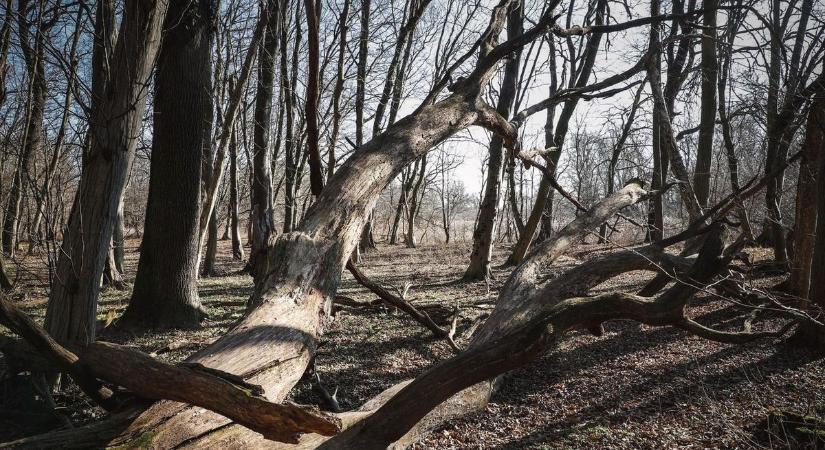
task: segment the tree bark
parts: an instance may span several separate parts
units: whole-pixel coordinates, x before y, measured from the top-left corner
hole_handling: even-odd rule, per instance
[[[717,108],[716,103],[718,68],[716,49],[717,33],[716,34],[718,0],[705,0],[703,7],[703,26],[701,42],[701,96],[699,134],[697,150],[697,157],[693,180],[694,188],[699,205],[703,208],[707,207],[710,194],[711,167],[712,163],[715,124]]]
[[[816,229],[816,238],[813,250],[811,269],[811,274],[821,274],[811,278],[808,296],[815,312],[821,314],[825,309],[825,277],[821,276],[825,271],[825,206],[825,182],[825,159],[825,149],[820,148],[818,162],[817,197],[818,206]],[[820,350],[825,349],[825,332],[809,325],[804,331],[813,347]],[[818,116],[823,117],[822,105],[823,101],[819,100],[820,110]],[[821,121],[819,127],[825,127]]]
[[[93,100],[90,147],[85,159],[79,186],[69,219],[56,269],[56,281],[52,288],[46,315],[46,329],[59,342],[92,342],[95,334],[95,317],[101,276],[112,235],[112,228],[134,154],[137,133],[145,105],[146,83],[159,44],[161,28],[167,7],[166,1],[126,0],[121,28],[112,58],[112,73],[118,73],[107,84],[104,96],[97,101]]]
[[[803,307],[807,302],[811,287],[811,276],[816,242],[823,240],[817,232],[818,222],[817,216],[822,217],[820,210],[825,209],[821,202],[817,201],[818,192],[817,180],[825,174],[819,171],[820,158],[825,151],[825,105],[825,93],[815,99],[809,110],[802,158],[799,168],[796,197],[796,214],[793,238],[794,256],[790,265],[790,276],[788,282],[788,292],[798,297]],[[816,297],[810,297],[811,300],[821,304]]]
[[[162,46],[159,53],[155,78],[154,123],[149,191],[143,240],[133,294],[121,321],[122,325],[152,328],[196,328],[204,316],[197,289],[197,278],[202,156],[206,138],[204,117],[211,104],[212,80],[211,47],[213,37],[210,19],[214,12],[210,1],[173,2],[166,16]]]

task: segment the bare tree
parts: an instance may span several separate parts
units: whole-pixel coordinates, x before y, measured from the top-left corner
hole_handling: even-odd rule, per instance
[[[477,225],[473,237],[473,248],[468,265],[463,278],[469,280],[489,279],[490,275],[490,264],[492,253],[494,229],[499,200],[499,195],[503,158],[503,140],[500,136],[494,135],[490,143],[486,185],[479,213]],[[511,108],[516,96],[520,59],[520,52],[516,51],[506,63],[496,110],[502,116],[509,117]],[[510,5],[507,21],[507,38],[514,39],[522,34],[523,26],[523,6],[519,1]]]
[[[258,59],[257,91],[255,96],[254,125],[254,147],[251,196],[251,212],[250,216],[252,237],[249,266],[255,276],[256,259],[263,256],[269,238],[275,233],[274,198],[272,174],[273,145],[270,141],[271,120],[276,58],[280,54],[281,12],[285,7],[282,0],[270,0],[265,11],[270,17]]]
[[[92,99],[92,110],[90,148],[85,156],[82,175],[65,233],[47,310],[46,327],[50,334],[60,342],[91,342],[95,335],[95,316],[99,291],[99,284],[112,234],[113,224],[134,153],[135,138],[145,104],[146,84],[159,44],[161,28],[167,7],[165,2],[127,0],[124,6],[124,13],[111,61],[111,73],[119,73],[106,84],[103,97]]]
[[[177,327],[197,327],[204,316],[197,290],[201,168],[202,153],[208,139],[207,113],[211,114],[212,73],[211,56],[214,11],[209,1],[173,2],[166,16],[162,46],[159,52],[155,79],[154,114],[155,119],[153,136],[151,174],[146,219],[135,285],[129,305],[121,320],[122,324],[154,328]]]
[[[24,57],[28,82],[26,97],[27,101],[23,144],[17,159],[14,175],[7,199],[3,221],[2,239],[3,251],[7,254],[13,256],[18,247],[18,232],[23,196],[28,189],[32,156],[43,143],[42,126],[47,93],[44,56],[46,35],[56,19],[45,17],[46,12],[43,4],[33,5],[27,0],[18,1],[17,12],[19,43]],[[29,19],[31,9],[35,10],[34,19]],[[34,34],[34,43],[31,39]]]

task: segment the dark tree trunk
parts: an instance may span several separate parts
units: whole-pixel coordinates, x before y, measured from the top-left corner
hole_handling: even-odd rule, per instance
[[[651,189],[661,189],[667,177],[667,149],[662,145],[660,133],[660,122],[661,113],[658,109],[662,107],[654,101],[651,121],[652,133],[653,171],[652,173]],[[653,242],[661,240],[664,236],[664,219],[663,196],[655,196],[648,200],[648,213],[646,241]],[[661,53],[657,52],[653,57],[652,65],[653,69],[648,72],[648,82],[661,87]],[[661,38],[658,24],[651,25],[649,41],[649,48],[660,45]],[[651,16],[657,16],[661,13],[659,0],[651,0],[650,6]]]
[[[510,209],[519,237],[524,233],[525,227],[520,209],[516,192],[515,170],[516,166],[515,156],[508,153],[506,170],[508,178],[508,201],[510,205]]]
[[[212,215],[208,225],[205,247],[206,247],[201,265],[200,275],[204,277],[212,277],[217,275],[216,266],[215,268],[217,253],[218,239],[219,229],[217,209],[213,209]]]
[[[483,199],[480,208],[477,225],[474,231],[473,240],[473,247],[468,266],[463,276],[464,280],[475,280],[486,279],[490,277],[490,263],[492,255],[494,230],[499,199],[503,159],[503,140],[495,135],[490,142],[486,185]],[[504,117],[510,117],[510,111],[516,96],[520,61],[520,52],[515,52],[506,63],[500,93],[496,110]],[[507,23],[507,35],[511,39],[522,34],[523,27],[523,11],[520,3],[514,3],[508,14]]]
[[[373,234],[374,215],[370,213],[363,230],[359,244],[360,249],[364,252],[371,250],[378,248],[377,247]]]
[[[818,134],[819,144],[818,153],[816,187],[817,212],[815,233],[810,266],[810,281],[808,293],[808,306],[812,313],[821,318],[825,307],[825,276],[821,275],[825,273],[825,205],[825,163],[825,148],[823,148],[823,135],[825,135],[825,97],[825,92],[820,92],[812,110],[811,119],[808,123],[808,127],[814,126],[815,130],[808,129],[809,136]],[[825,350],[825,335],[820,327],[810,325],[801,327],[801,334],[808,345],[820,351]],[[802,250],[797,249],[797,256]],[[813,119],[817,122],[812,124]]]
[[[716,29],[718,0],[705,0],[704,5],[702,38],[701,43],[701,97],[699,134],[697,150],[697,157],[693,180],[695,193],[700,206],[705,209],[708,205],[710,193],[711,169],[713,154],[714,132],[717,108],[716,103],[718,67],[718,62],[716,53],[717,37]]]
[[[319,26],[321,11],[321,5],[320,0],[304,0],[306,12],[308,43],[306,92],[305,98],[306,142],[306,152],[309,164],[310,186],[312,194],[317,197],[323,188],[324,182],[319,144],[318,106],[320,95],[320,59]]]
[[[420,161],[416,161],[411,169],[406,167],[402,173],[399,197],[390,234],[389,244],[393,245],[398,242],[398,232],[404,210],[408,207],[408,198],[412,189],[415,177],[414,176],[417,171]]]
[[[361,15],[358,54],[355,105],[355,145],[360,148],[363,143],[364,137],[364,108],[366,84],[367,66],[368,62],[370,13],[371,4],[371,0],[361,0]]]
[[[796,216],[793,237],[793,245],[794,253],[790,268],[790,276],[788,282],[788,291],[802,300],[803,305],[808,297],[811,284],[812,265],[814,260],[813,254],[816,240],[820,236],[817,232],[818,221],[816,215],[823,216],[821,210],[825,209],[821,202],[817,202],[817,178],[824,178],[825,173],[818,172],[821,155],[825,150],[825,94],[815,99],[810,109],[807,122],[805,141],[803,147],[803,157],[800,163],[796,196]],[[821,274],[817,278],[822,278],[822,272],[812,272]],[[814,296],[809,300],[818,301]]]
[[[644,84],[642,84],[637,91],[627,117],[623,125],[621,133],[614,147],[608,164],[607,179],[607,190],[606,195],[609,196],[613,194],[615,189],[615,174],[618,161],[626,141],[632,132],[632,128],[641,100],[641,95],[644,89]],[[599,233],[600,238],[599,243],[604,243],[608,241],[607,227],[606,222],[601,225]]]
[[[173,2],[165,21],[162,47],[159,53],[155,81],[154,115],[155,119],[152,148],[149,193],[142,246],[132,298],[122,319],[123,324],[154,328],[190,328],[198,326],[203,315],[197,289],[197,275],[202,154],[206,138],[204,116],[211,107],[212,79],[211,53],[212,31],[210,20],[214,12],[209,1],[203,0],[196,2]]]
[[[298,167],[300,160],[300,148],[295,135],[294,114],[295,104],[297,99],[295,91],[298,66],[298,60],[301,37],[301,28],[298,20],[300,8],[300,3],[296,3],[296,22],[292,56],[291,73],[287,55],[289,39],[287,29],[287,22],[288,12],[286,7],[282,16],[281,39],[281,80],[286,98],[284,103],[286,117],[285,150],[286,159],[285,164],[285,191],[284,198],[285,208],[283,229],[286,234],[293,230],[298,214],[296,201],[298,178]]]
[[[128,288],[127,284],[123,279],[122,272],[117,269],[115,261],[114,248],[110,248],[107,254],[106,260],[101,282],[101,287],[110,287],[117,290],[125,290]]]
[[[84,165],[78,189],[65,233],[56,269],[56,274],[48,305],[45,324],[48,331],[59,342],[91,342],[95,335],[95,320],[100,281],[111,238],[117,210],[133,159],[137,135],[145,104],[146,88],[144,84],[150,73],[160,39],[161,26],[166,13],[167,4],[162,2],[126,0],[120,32],[112,57],[111,73],[119,74],[108,81],[103,97],[92,99],[92,111],[90,148],[83,161]]]
[[[254,148],[251,195],[251,212],[250,216],[252,241],[248,266],[254,278],[258,275],[256,269],[256,259],[264,256],[267,243],[275,231],[274,202],[272,173],[273,148],[270,142],[271,115],[274,87],[274,79],[276,58],[279,53],[281,14],[281,0],[269,0],[266,12],[270,17],[260,50],[258,65],[257,93],[255,99],[253,144]]]
[[[244,256],[243,245],[241,238],[240,231],[238,180],[238,167],[237,158],[238,158],[236,130],[233,128],[232,134],[229,145],[230,163],[229,198],[229,216],[227,219],[229,223],[232,245],[232,251],[233,259],[238,260],[243,260]]]

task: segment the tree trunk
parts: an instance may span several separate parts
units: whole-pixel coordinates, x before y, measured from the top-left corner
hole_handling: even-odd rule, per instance
[[[355,143],[358,148],[363,144],[364,138],[364,109],[368,58],[369,42],[369,33],[371,0],[361,0],[361,11],[360,30],[358,52],[355,104]]]
[[[766,130],[767,152],[765,167],[766,174],[773,171],[784,162],[788,147],[781,141],[785,133],[785,129],[780,122],[778,108],[780,92],[782,55],[780,2],[776,0],[771,2],[772,38],[770,44],[770,58],[768,64],[768,89],[766,103]],[[782,222],[781,205],[784,174],[770,180],[766,190],[766,203],[771,242],[774,252],[774,257],[777,262],[784,263],[788,260],[785,232]]]
[[[811,276],[815,243],[819,235],[816,233],[818,224],[817,215],[822,216],[821,210],[825,209],[821,202],[817,202],[817,178],[823,178],[824,172],[818,172],[821,156],[825,149],[825,94],[815,99],[809,110],[807,123],[805,140],[803,146],[803,157],[800,163],[797,185],[796,202],[796,216],[793,237],[794,256],[791,262],[788,289],[789,293],[800,298],[802,305],[807,300],[811,284]],[[817,278],[822,278],[822,272],[813,272],[821,274]],[[818,301],[814,296],[809,300]]]
[[[106,260],[101,282],[101,287],[110,287],[117,290],[126,290],[128,287],[127,283],[123,280],[122,272],[117,269],[115,261],[114,248],[110,248],[107,254]]]
[[[83,9],[79,8],[75,29],[73,33],[69,55],[68,79],[62,106],[62,119],[54,145],[54,150],[45,171],[42,187],[37,192],[35,196],[36,207],[34,213],[34,218],[31,223],[31,228],[29,248],[30,255],[35,248],[41,244],[42,238],[40,231],[47,201],[51,195],[51,185],[59,163],[65,149],[63,149],[74,97],[74,92],[78,76],[77,71],[78,60],[77,56],[77,48],[82,28],[80,24],[82,19]]]
[[[822,317],[822,313],[825,309],[825,276],[821,275],[825,273],[825,206],[825,172],[825,150],[822,139],[825,134],[825,92],[820,92],[812,108],[810,117],[816,117],[808,122],[808,135],[811,140],[819,139],[816,185],[817,214],[815,234],[810,265],[810,274],[814,274],[810,279],[808,295],[809,302],[808,306],[812,313]],[[820,351],[825,350],[825,335],[820,328],[808,324],[800,329],[801,334],[808,345]],[[806,157],[808,149],[807,145],[812,142],[806,138]],[[797,255],[802,251],[802,249],[796,249]],[[813,124],[815,130],[810,129]],[[816,123],[812,124],[813,119]]]
[[[238,184],[239,183],[238,176],[237,157],[238,159],[236,130],[233,128],[232,134],[229,145],[230,161],[229,200],[229,215],[228,220],[231,231],[232,249],[233,260],[243,260],[244,256],[243,245],[241,238],[240,231],[239,203]]]
[[[256,270],[256,259],[265,255],[267,243],[275,231],[274,201],[272,173],[273,148],[270,142],[271,117],[274,88],[275,62],[279,52],[282,0],[269,0],[265,12],[270,16],[258,59],[258,69],[257,90],[255,98],[253,143],[254,147],[251,196],[251,212],[250,216],[252,241],[248,266],[254,278],[259,275]]]
[[[136,139],[145,104],[146,89],[144,83],[151,71],[160,38],[161,26],[166,13],[166,1],[126,0],[120,32],[112,58],[111,73],[119,74],[107,83],[104,97],[92,99],[92,114],[90,148],[85,158],[79,186],[69,219],[56,269],[56,282],[52,288],[46,315],[46,329],[59,342],[92,342],[95,334],[95,319],[100,281],[112,235],[112,230],[118,207],[134,155]]]
[[[113,260],[115,268],[122,274],[124,273],[125,259],[125,234],[124,211],[124,201],[121,197],[117,211],[116,219],[113,232],[112,247],[113,245]]]
[[[515,245],[512,253],[508,258],[507,264],[518,264],[522,262],[533,241],[545,232],[545,218],[549,226],[553,215],[547,216],[547,201],[552,202],[550,181],[547,174],[543,173],[533,206],[524,231]],[[547,108],[544,130],[545,148],[554,146],[553,130],[555,115],[555,105]],[[555,62],[555,48],[551,40],[550,55],[551,82],[549,89],[551,95],[555,94],[557,87],[557,80]],[[555,166],[547,168],[550,172],[555,172]]]
[[[703,27],[701,45],[702,56],[701,61],[701,96],[699,134],[697,149],[697,157],[693,180],[694,188],[699,205],[703,208],[707,207],[710,194],[711,169],[713,154],[714,132],[717,108],[716,104],[718,65],[716,50],[717,32],[716,34],[718,0],[704,0]]]
[[[415,221],[419,211],[420,205],[420,200],[419,195],[424,195],[420,193],[423,181],[426,175],[427,161],[427,156],[425,155],[420,161],[417,179],[409,197],[409,201],[407,223],[407,232],[405,238],[405,243],[408,248],[415,248],[417,244],[415,236]]]
[[[718,79],[718,109],[723,141],[725,148],[731,187],[732,191],[736,192],[740,190],[738,160],[736,154],[736,149],[733,139],[730,120],[727,113],[726,94],[728,83],[732,55],[731,51],[739,28],[739,23],[735,13],[731,13],[732,17],[728,17],[728,25],[726,30],[727,42],[718,44],[721,56],[721,68]],[[741,228],[746,237],[751,240],[755,239],[749,217],[744,205],[740,200],[737,209],[737,215],[741,224]]]
[[[298,215],[296,200],[297,191],[296,184],[299,184],[298,175],[300,156],[300,147],[295,137],[294,110],[297,97],[295,92],[298,66],[298,60],[301,37],[301,27],[298,20],[300,8],[300,3],[296,1],[296,10],[295,14],[296,22],[292,56],[291,74],[287,54],[289,40],[287,29],[287,18],[289,13],[285,7],[282,18],[283,24],[281,31],[281,80],[286,98],[284,103],[286,118],[285,149],[286,154],[285,167],[285,191],[284,198],[285,207],[283,231],[287,233],[293,230]]]
[[[570,87],[584,87],[592,74],[603,33],[595,32],[588,36],[587,42],[580,58],[582,62],[577,72],[574,66],[570,68],[573,74],[570,78]],[[575,97],[565,102],[560,114],[553,137],[553,146],[557,147],[558,151],[552,153],[548,165],[552,176],[556,177],[556,171],[569,127],[569,123],[576,109],[579,99]],[[547,238],[553,235],[552,227],[555,190],[551,190],[546,201],[540,238]],[[605,11],[607,7],[607,1],[600,0],[595,3],[594,24],[598,26],[603,24]],[[572,50],[572,43],[568,44]]]
[[[0,254],[0,290],[5,291],[9,290],[14,286],[10,278],[9,278],[5,264],[4,258]]]
[[[362,233],[359,245],[361,251],[366,252],[370,250],[376,249],[377,247],[373,234],[374,214],[371,212],[365,224],[364,229]]]
[[[490,142],[486,186],[478,218],[478,222],[473,234],[473,247],[468,266],[463,276],[464,280],[477,280],[488,279],[491,274],[490,263],[492,255],[494,230],[499,198],[503,159],[503,139],[495,135]],[[496,109],[501,116],[506,117],[512,115],[510,111],[516,96],[520,61],[520,52],[516,52],[506,61],[498,102]],[[523,10],[520,3],[516,3],[511,6],[507,20],[507,35],[511,39],[522,34],[523,26]]]
[[[670,116],[667,111],[666,101],[660,84],[656,82],[659,71],[654,62],[650,62],[647,70],[649,83],[652,91],[659,133],[658,138],[669,158],[672,171],[680,181],[679,190],[683,202],[688,212],[691,222],[701,217],[701,210],[689,178],[687,170],[681,157],[675,140]],[[651,61],[656,60],[652,57]]]
[[[344,89],[344,64],[346,56],[347,44],[347,33],[348,29],[347,24],[351,0],[345,0],[339,18],[339,40],[338,57],[336,69],[336,80],[332,96],[332,103],[333,115],[328,150],[327,177],[328,181],[332,176],[334,172],[336,163],[336,149],[340,128],[340,124],[342,116],[340,103],[342,94]]]
[[[132,297],[121,321],[124,325],[151,328],[191,328],[199,326],[203,314],[197,288],[197,270],[200,206],[201,160],[206,138],[205,111],[211,110],[212,70],[211,58],[212,28],[208,20],[213,14],[210,1],[172,2],[165,21],[162,45],[158,58],[155,81],[154,115],[155,119],[152,148],[149,193],[141,252]]]
[[[408,168],[405,168],[401,175],[400,191],[390,235],[389,244],[393,245],[398,242],[398,231],[403,213],[405,208],[408,208],[409,196],[412,189],[415,177],[414,176],[417,171],[420,161],[416,161],[412,169]]]
[[[216,263],[218,240],[219,229],[217,209],[213,209],[212,215],[208,225],[204,257],[201,266],[200,275],[204,277],[210,277],[217,276]]]
[[[18,4],[19,41],[25,62],[28,80],[27,105],[26,109],[23,141],[9,191],[3,220],[2,241],[3,251],[12,257],[18,247],[18,232],[23,196],[27,192],[30,175],[31,157],[43,143],[42,129],[47,90],[44,61],[44,39],[47,31],[42,24],[45,18],[41,17],[35,30],[34,47],[30,41],[31,27],[27,18],[29,4],[28,0],[20,0]],[[37,13],[44,14],[44,10]]]
[[[511,154],[507,154],[507,161],[506,170],[508,178],[508,201],[510,205],[510,209],[519,237],[523,234],[525,228],[516,193],[515,171],[516,165],[515,156]]]
[[[324,182],[319,144],[320,139],[318,121],[318,106],[320,95],[320,63],[319,24],[321,13],[321,0],[304,0],[306,12],[308,42],[307,69],[307,76],[305,96],[306,144],[306,151],[309,163],[311,193],[317,197],[323,188]]]

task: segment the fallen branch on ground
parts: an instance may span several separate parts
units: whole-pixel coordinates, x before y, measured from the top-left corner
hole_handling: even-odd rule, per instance
[[[407,301],[399,296],[393,294],[375,282],[370,280],[351,260],[347,262],[347,268],[356,280],[375,294],[382,300],[388,304],[396,307],[406,313],[419,323],[423,325],[432,332],[435,337],[445,339],[450,347],[454,352],[459,353],[460,349],[454,341],[452,334],[448,331],[443,329],[436,324],[427,313],[420,311]]]

